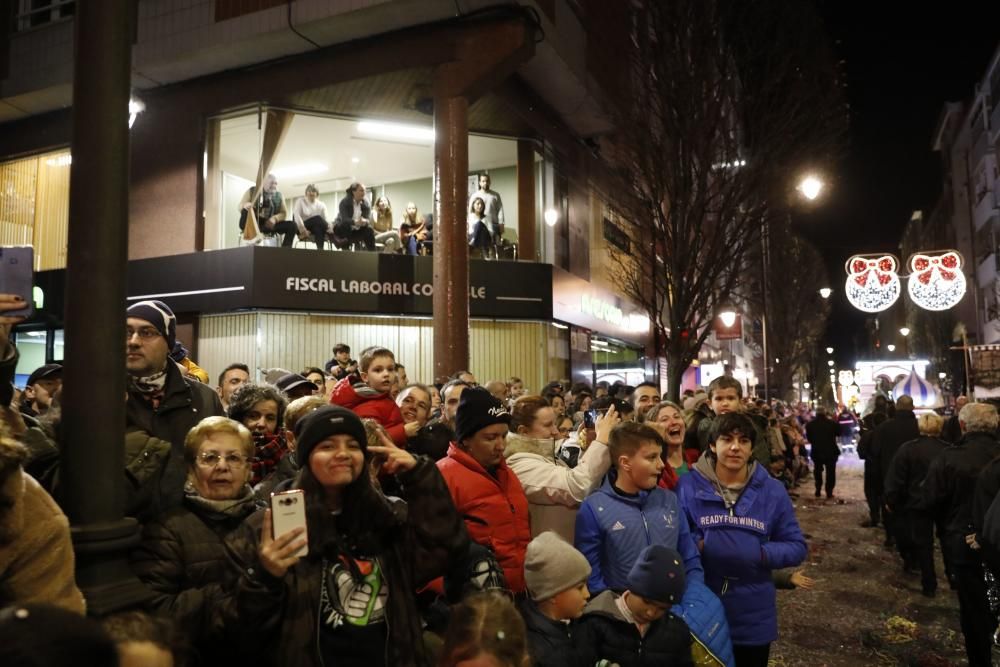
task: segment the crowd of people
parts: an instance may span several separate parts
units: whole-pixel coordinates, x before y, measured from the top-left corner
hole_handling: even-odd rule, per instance
[[[127,492],[126,514],[143,522],[142,539],[131,555],[132,570],[150,592],[146,614],[116,615],[86,631],[82,621],[65,623],[90,641],[88,651],[109,645],[122,664],[429,665],[767,665],[771,644],[778,638],[777,588],[812,587],[800,569],[808,550],[791,502],[809,475],[807,437],[814,461],[816,497],[834,495],[838,424],[822,411],[745,398],[740,382],[725,376],[676,403],[662,399],[657,385],[551,382],[532,394],[516,376],[481,383],[466,369],[430,385],[411,381],[389,348],[366,346],[353,360],[350,346],[340,342],[324,366],[272,371],[256,382],[247,364],[235,361],[219,373],[215,389],[202,381],[192,359],[176,358],[176,318],[163,302],[145,301],[130,305],[126,314],[127,427],[122,480]],[[999,452],[996,410],[983,404],[967,404],[957,416],[963,440],[951,448],[933,439],[941,419],[913,420],[903,396],[892,419],[867,424],[862,447],[884,481],[882,508],[907,566],[927,568],[934,518],[941,518],[947,560],[958,589],[967,641],[993,633],[980,570],[1000,518],[990,503],[1000,485],[1000,465],[987,465]],[[75,583],[68,523],[58,504],[60,366],[40,367],[17,399],[10,385],[18,355],[8,336],[18,318],[0,317],[0,382],[9,399],[0,446],[0,604],[0,633],[24,638],[0,649],[0,663],[27,647],[44,655],[52,647],[29,635],[53,615],[84,613],[85,601]],[[271,498],[303,498],[303,525],[279,530]],[[0,294],[0,312],[20,305]]]
[[[390,200],[384,193],[371,203],[368,190],[363,183],[354,182],[347,188],[339,202],[335,218],[331,216],[325,203],[319,198],[320,192],[314,184],[306,185],[303,196],[296,198],[291,207],[278,188],[278,178],[273,174],[267,174],[259,190],[253,185],[245,192],[239,204],[239,228],[246,243],[259,243],[268,238],[281,239],[281,247],[291,247],[297,240],[315,243],[318,250],[324,250],[327,243],[340,250],[377,251],[413,255],[427,255],[433,252],[433,216],[421,216],[415,203],[408,202],[403,215],[396,222]],[[471,255],[488,259],[498,259],[510,254],[510,243],[504,240],[505,222],[502,200],[499,193],[491,189],[491,177],[487,172],[477,176],[478,188],[470,197],[468,204],[468,244]],[[247,230],[248,219],[252,228]]]

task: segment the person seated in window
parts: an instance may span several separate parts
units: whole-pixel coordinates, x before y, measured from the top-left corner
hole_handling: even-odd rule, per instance
[[[399,252],[401,246],[400,233],[395,230],[391,205],[389,199],[383,195],[376,202],[373,214],[372,226],[375,232],[375,242],[383,244],[383,252],[390,253]]]
[[[260,194],[255,192],[255,186],[251,186],[244,195],[240,202],[239,207],[241,213],[239,227],[242,232],[246,223],[247,211],[253,209],[260,232],[265,235],[283,234],[282,247],[291,247],[299,228],[293,221],[287,220],[287,208],[284,200],[277,188],[278,182],[274,174],[268,174],[263,181]]]
[[[318,198],[319,192],[315,185],[310,184],[305,187],[305,196],[296,200],[293,210],[293,219],[298,229],[300,239],[311,235],[318,249],[323,250],[328,233],[332,231],[332,226],[328,221],[328,214],[326,205]]]
[[[493,242],[485,216],[485,201],[480,197],[473,197],[470,203],[470,210],[468,220],[468,241],[470,252],[480,252],[483,259],[488,259]]]
[[[399,230],[403,254],[413,255],[424,254],[424,243],[427,239],[427,230],[425,226],[425,222],[420,218],[416,204],[412,202],[408,202],[405,214],[402,219]]]
[[[334,226],[335,235],[355,245],[361,244],[369,251],[375,251],[375,233],[370,223],[371,217],[371,207],[365,199],[366,191],[365,187],[362,183],[354,182],[347,188],[346,195],[339,203],[338,217]]]

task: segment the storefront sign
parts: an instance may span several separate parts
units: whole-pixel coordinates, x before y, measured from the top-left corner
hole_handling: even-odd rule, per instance
[[[561,269],[553,267],[553,283],[552,312],[555,319],[636,344],[645,345],[650,331],[649,320],[639,308],[621,296],[602,289]]]

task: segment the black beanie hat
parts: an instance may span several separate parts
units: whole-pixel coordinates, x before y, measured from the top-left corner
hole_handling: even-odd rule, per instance
[[[163,302],[156,300],[147,300],[135,303],[127,309],[127,317],[132,317],[148,321],[166,339],[168,350],[173,350],[176,339],[176,317],[171,309]]]
[[[510,414],[504,404],[482,387],[471,387],[464,390],[461,395],[456,417],[456,442],[461,442],[484,428],[497,424],[510,424]]]
[[[648,600],[673,605],[680,601],[685,589],[685,572],[682,558],[677,551],[658,544],[654,544],[645,548],[639,555],[627,578],[628,591]]]
[[[363,453],[367,456],[367,440],[365,428],[360,419],[351,411],[337,405],[329,405],[317,409],[307,414],[296,423],[294,430],[297,444],[296,453],[296,459],[302,467],[308,466],[309,457],[313,448],[322,441],[334,435],[346,434],[352,436],[361,447]]]

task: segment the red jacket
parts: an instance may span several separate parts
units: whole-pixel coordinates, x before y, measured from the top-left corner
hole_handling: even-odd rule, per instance
[[[446,457],[437,462],[459,514],[463,516],[467,530],[472,540],[492,550],[503,570],[509,589],[515,593],[525,592],[524,565],[526,549],[531,537],[528,502],[519,480],[502,458],[494,478],[470,455],[452,443]]]
[[[388,394],[381,393],[368,396],[359,394],[352,384],[353,376],[348,376],[338,381],[331,395],[331,404],[342,406],[352,411],[360,418],[374,420],[383,426],[394,443],[401,447],[405,447],[407,443],[407,438],[401,413],[398,407]]]

